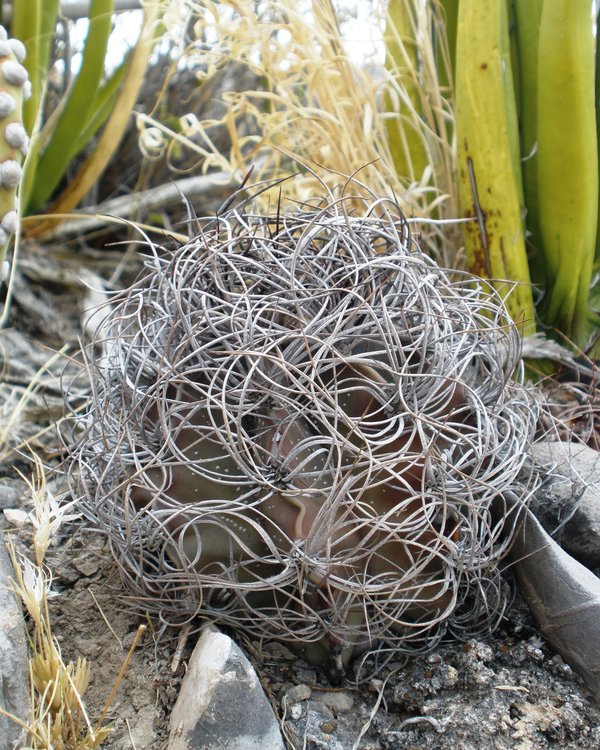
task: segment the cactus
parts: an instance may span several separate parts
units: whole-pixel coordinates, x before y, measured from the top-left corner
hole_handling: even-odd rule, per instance
[[[127,585],[143,607],[175,620],[197,614],[260,636],[292,641],[312,660],[331,658],[340,669],[356,649],[393,648],[408,652],[432,646],[446,633],[464,636],[491,630],[503,611],[507,594],[498,566],[511,541],[499,542],[505,519],[491,520],[491,503],[509,488],[525,501],[537,480],[523,471],[536,423],[536,405],[512,378],[519,352],[519,336],[493,289],[468,277],[455,282],[414,246],[396,206],[368,205],[360,216],[343,198],[298,212],[267,217],[237,210],[202,222],[202,232],[172,253],[149,247],[148,265],[139,280],[118,299],[92,346],[105,349],[104,360],[89,359],[92,402],[82,421],[82,440],[73,448],[72,481],[86,514],[105,532]]]
[[[8,274],[5,258],[10,237],[17,231],[18,218],[16,194],[21,181],[22,171],[21,165],[29,145],[29,140],[23,124],[22,114],[23,102],[31,95],[27,72],[22,64],[25,57],[25,48],[19,40],[8,38],[6,30],[0,26],[0,262],[3,280]]]

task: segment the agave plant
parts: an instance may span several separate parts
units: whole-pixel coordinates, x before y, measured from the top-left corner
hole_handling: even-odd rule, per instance
[[[113,20],[114,0],[91,0],[88,16],[89,25],[83,48],[81,65],[51,115],[45,119],[43,113],[47,82],[52,66],[51,43],[55,33],[60,1],[16,0],[11,5],[11,32],[22,41],[27,52],[26,66],[30,76],[32,95],[24,109],[25,128],[32,137],[31,151],[28,158],[20,198],[22,215],[28,215],[45,207],[54,200],[53,212],[58,214],[72,210],[96,182],[109,160],[124,133],[141,86],[156,32],[161,8],[160,0],[144,4],[144,24],[137,44],[112,73],[107,74],[106,63]],[[101,129],[102,133],[93,151],[62,191],[58,190],[68,168],[92,141]]]
[[[148,245],[148,264],[140,279],[115,302],[92,345],[105,356],[89,360],[93,398],[74,457],[74,487],[90,517],[105,533],[127,586],[141,605],[174,622],[196,614],[252,633],[297,643],[311,660],[347,660],[353,648],[415,650],[432,647],[446,632],[460,637],[494,628],[507,599],[498,564],[509,546],[503,531],[511,515],[493,518],[492,505],[509,487],[525,502],[537,481],[524,468],[535,426],[535,404],[511,377],[519,355],[518,333],[492,288],[467,276],[454,282],[414,245],[396,205],[375,201],[356,213],[357,197],[332,198],[301,210],[262,216],[240,207],[211,220],[189,242],[172,252]]]
[[[457,174],[462,213],[475,218],[465,236],[472,269],[515,285],[512,294],[515,315],[524,318],[526,330],[532,331],[535,323],[529,277],[541,285],[544,294],[536,310],[542,325],[564,333],[578,348],[586,349],[594,340],[598,320],[591,308],[590,296],[597,241],[598,205],[598,152],[596,128],[596,17],[594,0],[573,3],[566,0],[514,0],[515,43],[511,45],[509,5],[502,0],[459,0],[456,48],[456,122],[458,149]]]

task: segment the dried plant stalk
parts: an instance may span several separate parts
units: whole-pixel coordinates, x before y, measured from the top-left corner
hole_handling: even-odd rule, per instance
[[[208,92],[212,76],[229,64],[254,72],[258,81],[254,87],[243,91],[229,90],[224,93],[221,114],[205,118],[192,111],[179,118],[178,127],[141,114],[138,118],[141,151],[146,158],[166,158],[176,171],[182,151],[197,159],[195,170],[205,173],[217,169],[240,177],[252,169],[256,181],[296,176],[281,186],[283,195],[301,202],[320,192],[323,181],[332,189],[343,179],[356,178],[354,189],[366,196],[372,191],[381,196],[395,196],[407,215],[448,220],[443,232],[435,222],[423,222],[423,242],[434,256],[451,266],[463,264],[457,230],[451,226],[458,213],[454,193],[454,162],[451,132],[453,117],[449,88],[439,80],[439,68],[447,53],[439,2],[403,1],[415,24],[406,37],[385,14],[386,3],[371,2],[370,24],[360,30],[364,42],[393,43],[391,50],[399,59],[389,57],[385,67],[372,58],[360,64],[350,50],[354,42],[344,39],[334,5],[328,0],[262,2],[191,0],[196,41],[181,53],[184,61],[206,80]],[[262,210],[273,210],[266,193],[259,199]],[[229,146],[224,149],[215,134],[227,132]]]

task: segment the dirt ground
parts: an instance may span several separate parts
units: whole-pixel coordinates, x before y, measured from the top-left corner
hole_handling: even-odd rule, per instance
[[[407,660],[395,659],[364,683],[332,686],[324,673],[300,660],[284,644],[248,642],[243,635],[231,633],[252,661],[279,718],[289,747],[331,750],[384,750],[391,748],[439,750],[567,747],[597,749],[600,745],[600,708],[577,675],[544,643],[518,594],[499,630],[487,642],[447,643],[428,654]],[[131,609],[103,539],[79,521],[64,527],[45,559],[53,573],[56,596],[51,599],[52,628],[66,660],[86,657],[91,663],[90,685],[84,697],[90,717],[98,717],[121,669],[139,625],[146,624],[146,633],[130,660],[107,718],[114,729],[103,747],[114,750],[163,748],[168,734],[168,718],[197,635],[193,630],[184,638],[180,630],[162,630],[157,622],[137,615]],[[37,373],[38,386],[12,425],[8,441],[14,446],[27,439],[50,470],[60,465],[61,449],[53,423],[64,414],[62,390],[67,388],[72,404],[85,402],[85,382],[73,360],[82,331],[82,309],[99,298],[100,279],[107,279],[116,266],[116,255],[30,247],[25,252],[17,278],[10,328],[0,333],[4,359],[4,382],[0,384],[0,408],[5,422]],[[27,491],[16,470],[28,471],[27,450],[23,448],[5,455],[0,467],[0,508],[28,507]],[[50,475],[50,487],[59,491],[64,482],[60,472]],[[64,351],[44,372],[39,369],[62,347]],[[26,547],[28,530],[14,531]],[[342,693],[345,701],[336,703],[331,694]]]

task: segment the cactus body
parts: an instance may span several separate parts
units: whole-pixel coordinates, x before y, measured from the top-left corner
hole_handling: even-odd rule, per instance
[[[190,612],[242,629],[256,637],[274,637],[297,644],[309,659],[331,658],[340,670],[355,650],[382,646],[407,651],[433,646],[445,632],[465,634],[465,622],[485,631],[502,615],[505,593],[497,566],[509,544],[498,544],[502,522],[491,522],[491,501],[509,487],[526,497],[531,479],[521,473],[535,425],[534,405],[512,377],[518,355],[519,337],[498,297],[469,278],[455,282],[412,245],[397,207],[374,206],[362,216],[346,213],[341,200],[308,211],[264,217],[232,211],[203,224],[202,233],[169,256],[155,252],[145,273],[117,302],[103,329],[108,336],[106,361],[91,364],[94,397],[74,459],[83,479],[75,487],[89,516],[106,531],[126,581],[143,604],[175,618]]]
[[[2,275],[5,279],[8,273],[5,262],[6,251],[10,237],[17,231],[18,223],[17,202],[16,197],[22,174],[21,164],[29,146],[29,139],[23,125],[22,106],[30,94],[27,70],[22,65],[25,55],[25,48],[19,40],[7,38],[6,30],[0,26],[0,265],[2,265]]]

